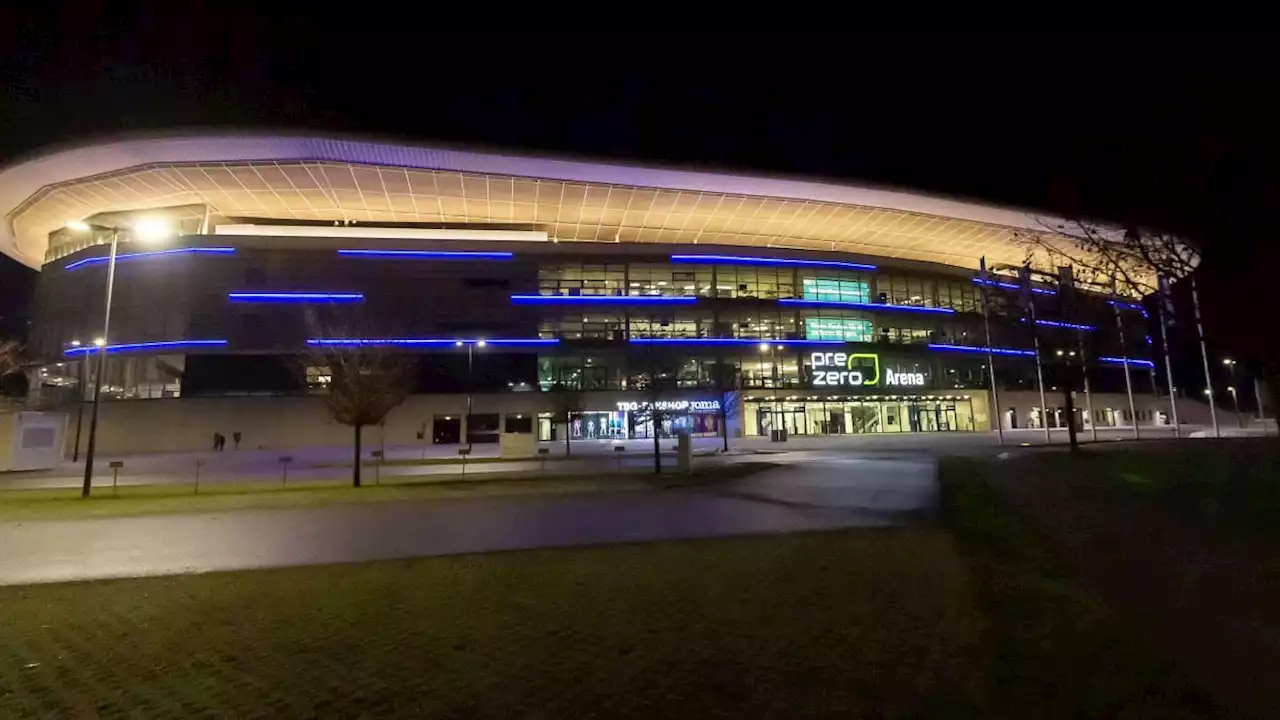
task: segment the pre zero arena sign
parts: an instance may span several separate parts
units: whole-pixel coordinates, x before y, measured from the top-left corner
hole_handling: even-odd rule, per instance
[[[838,387],[875,386],[881,383],[881,372],[879,356],[873,353],[851,353],[815,352],[811,354],[812,382],[813,387]],[[899,387],[924,387],[926,382],[924,374],[917,372],[902,372],[892,369],[885,369],[883,380],[884,386]]]

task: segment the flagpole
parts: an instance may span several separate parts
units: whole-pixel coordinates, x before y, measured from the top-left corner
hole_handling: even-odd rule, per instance
[[[1176,398],[1176,392],[1172,372],[1172,368],[1167,337],[1165,311],[1164,305],[1165,299],[1163,289],[1158,300],[1158,314],[1166,373],[1166,378],[1175,433],[1175,438],[1181,438],[1179,419]],[[1158,284],[1164,285],[1166,281],[1162,277]]]
[[[1140,433],[1136,411],[1136,406],[1133,396],[1132,385],[1128,354],[1119,302],[1115,279],[1113,276],[1112,281],[1112,303],[1119,337],[1120,347],[1131,420],[1134,433],[1134,439],[1140,439]]]
[[[1024,266],[1021,276],[1022,291],[1025,295],[1030,315],[1030,325],[1033,341],[1041,406],[1040,408],[1041,420],[1047,443],[1051,444],[1051,434],[1048,422],[1048,409],[1044,386],[1039,337],[1035,306],[1031,284],[1029,267]]]
[[[1221,438],[1219,423],[1216,413],[1216,409],[1206,345],[1198,299],[1198,293],[1194,274],[1190,279],[1195,319],[1201,352],[1206,384],[1206,393],[1208,397],[1211,417],[1215,438]]]
[[[990,414],[996,426],[1000,446],[1004,446],[1003,423],[1003,415],[999,404],[997,386],[995,374],[993,346],[991,336],[987,304],[987,274],[985,256],[981,256],[980,261],[980,300],[984,325],[988,362],[988,370],[993,408]]]
[[[1091,386],[1088,374],[1088,368],[1083,340],[1083,331],[1077,330],[1078,347],[1083,378],[1084,389],[1086,396],[1086,405],[1090,420],[1091,437],[1094,442],[1098,440],[1097,435],[1096,418],[1094,414],[1091,395]]]

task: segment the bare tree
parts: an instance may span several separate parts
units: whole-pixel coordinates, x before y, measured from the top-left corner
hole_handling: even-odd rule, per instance
[[[0,376],[7,375],[18,371],[20,367],[23,350],[22,344],[15,340],[0,340]]]
[[[348,314],[344,308],[333,307],[308,310],[307,323],[315,339],[309,343],[310,353],[302,364],[303,383],[306,383],[306,365],[318,366],[328,371],[318,374],[328,378],[324,403],[334,421],[353,428],[353,487],[361,487],[361,455],[362,431],[365,426],[381,424],[389,412],[403,401],[414,385],[416,364],[412,359],[376,341],[358,339],[372,337],[366,333],[368,324],[361,321],[359,314]]]
[[[24,403],[29,388],[25,376],[20,372],[24,347],[16,340],[0,341],[0,406],[14,406],[21,407]]]
[[[362,431],[365,426],[381,424],[389,412],[403,401],[413,386],[413,364],[406,358],[381,347],[371,346],[334,344],[317,346],[311,355],[312,361],[327,368],[330,379],[324,399],[327,408],[333,420],[353,428],[353,487],[361,487],[361,459]]]
[[[723,446],[721,451],[728,452],[729,448],[728,425],[728,419],[730,415],[737,411],[741,403],[741,395],[740,391],[741,379],[734,366],[726,360],[722,352],[717,358],[713,379],[713,388],[717,395],[719,407],[718,413]]]
[[[1068,265],[1073,267],[1078,284],[1105,292],[1111,292],[1112,282],[1122,295],[1144,296],[1157,291],[1157,276],[1175,280],[1188,276],[1200,264],[1200,253],[1195,246],[1172,234],[1134,228],[1123,230],[1085,221],[1054,222],[1041,219],[1042,231],[1018,231],[1013,236],[1027,249],[1029,258],[1038,256],[1048,261],[1049,266]]]
[[[631,420],[634,425],[650,423],[653,440],[653,453],[655,474],[661,474],[660,434],[670,418],[678,413],[667,399],[676,385],[674,374],[663,371],[651,355],[647,359],[651,361],[642,365],[648,369],[634,374],[628,379],[628,386],[639,393],[641,398],[636,409],[631,412]]]
[[[565,437],[566,457],[571,456],[570,431],[572,420],[583,411],[585,404],[585,397],[581,391],[564,383],[558,382],[551,387],[552,398],[555,414],[558,419],[563,419]]]

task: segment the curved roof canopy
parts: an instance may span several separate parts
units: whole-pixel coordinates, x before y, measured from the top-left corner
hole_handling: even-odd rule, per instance
[[[982,254],[992,263],[1022,263],[1027,247],[1014,239],[1015,230],[1043,230],[1042,220],[1028,213],[894,191],[823,182],[471,152],[350,139],[273,135],[203,135],[128,139],[57,151],[0,170],[0,251],[34,268],[43,264],[51,233],[70,221],[98,214],[201,204],[220,217],[377,223],[429,223],[448,226],[489,225],[544,231],[557,241],[712,244],[836,251],[974,267]]]

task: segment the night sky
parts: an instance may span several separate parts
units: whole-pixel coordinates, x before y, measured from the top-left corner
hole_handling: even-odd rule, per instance
[[[228,127],[310,129],[363,133],[425,142],[850,179],[1069,215],[1089,215],[1166,227],[1203,239],[1211,265],[1274,251],[1262,241],[1277,194],[1276,106],[1268,95],[1264,44],[1246,39],[1002,34],[931,37],[927,33],[821,36],[733,35],[731,45],[694,33],[669,37],[582,32],[562,38],[534,33],[482,32],[486,24],[395,22],[386,12],[326,14],[311,4],[290,15],[287,4],[260,3],[255,15],[227,3],[166,3],[147,13],[120,11],[116,3],[81,3],[28,10],[0,9],[0,46],[11,50],[0,68],[0,164],[52,144],[80,141],[93,134],[152,129]],[[13,263],[1,263],[0,295],[14,293]]]

